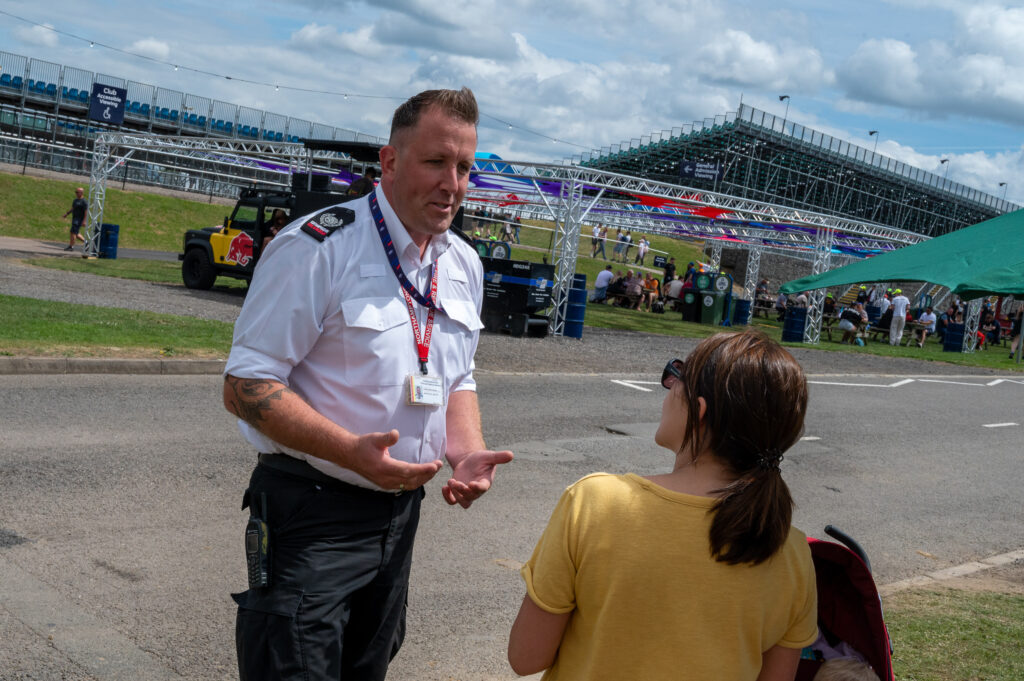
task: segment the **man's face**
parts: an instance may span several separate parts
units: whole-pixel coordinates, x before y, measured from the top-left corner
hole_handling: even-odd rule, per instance
[[[395,144],[383,147],[380,152],[382,175],[381,181],[390,203],[415,242],[422,246],[433,234],[441,234],[448,229],[464,197],[468,186],[469,172],[473,164],[477,138],[474,125],[447,116],[434,106],[423,113],[415,128],[400,131],[396,135]]]

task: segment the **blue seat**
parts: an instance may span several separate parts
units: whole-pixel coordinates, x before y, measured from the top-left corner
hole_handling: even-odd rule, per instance
[[[245,136],[249,136],[251,132],[250,126],[248,125],[243,125],[240,129],[239,134]]]
[[[18,90],[22,89],[23,84],[23,80],[21,76],[13,76],[11,83],[11,87]]]
[[[283,133],[278,131],[275,135],[275,141],[279,142],[283,140]]]
[[[51,83],[46,85],[46,94],[51,97],[56,98],[57,91],[57,87],[55,83]]]
[[[200,115],[195,123],[199,126],[205,128],[207,123],[207,119],[204,115]]]
[[[32,91],[34,91],[35,87],[35,80],[30,78],[27,82],[27,90],[31,92]]]
[[[149,117],[151,112],[151,106],[147,103],[142,103],[140,107],[140,114],[145,117]]]
[[[134,114],[141,115],[141,103],[137,101],[131,101],[129,104],[129,111]]]
[[[188,114],[185,120],[188,124],[193,126],[197,125],[198,115],[193,113],[194,114]]]
[[[230,121],[225,121],[224,126],[224,131],[229,134],[231,134],[233,130],[233,123]]]
[[[222,119],[218,119],[213,122],[212,128],[218,131],[223,132],[225,129],[225,123]]]
[[[157,115],[158,118],[165,119],[169,118],[169,109],[165,107],[160,107],[162,108],[158,108]]]
[[[87,103],[89,99],[89,92],[85,90],[81,90],[79,93],[79,100],[83,103]]]
[[[169,115],[169,119],[176,122],[178,120],[179,116],[179,111],[175,109],[171,109]]]
[[[79,92],[77,88],[72,88],[68,90],[67,97],[73,100],[77,100]]]
[[[255,126],[253,126],[250,132],[250,136],[255,139],[259,137],[259,129]]]
[[[11,75],[7,73],[3,73],[0,77],[0,86],[11,87]]]

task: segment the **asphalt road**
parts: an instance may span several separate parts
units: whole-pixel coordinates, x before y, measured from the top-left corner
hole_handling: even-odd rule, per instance
[[[219,378],[161,376],[0,376],[0,584],[0,679],[235,679],[232,592],[244,589],[241,497],[254,457],[219,404]],[[826,522],[842,527],[865,544],[880,584],[1024,547],[1024,514],[1019,487],[1024,471],[1018,443],[1024,433],[1019,423],[1024,382],[987,376],[920,376],[908,382],[901,376],[813,376],[806,438],[785,455],[784,473],[798,504],[794,524],[819,538]],[[513,679],[504,660],[505,637],[524,590],[516,570],[527,557],[563,487],[591,471],[666,471],[673,457],[651,442],[663,394],[653,375],[503,374],[480,371],[478,377],[488,444],[513,449],[518,459],[500,472],[495,488],[468,512],[444,505],[436,481],[429,485],[414,562],[408,638],[389,675],[396,679]]]

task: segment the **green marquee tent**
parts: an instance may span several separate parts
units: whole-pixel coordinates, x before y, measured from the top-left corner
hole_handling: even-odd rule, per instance
[[[902,248],[820,274],[808,276],[788,282],[781,287],[782,292],[788,294],[800,291],[870,282],[919,281],[946,286],[966,300],[992,294],[1024,296],[1024,210],[1019,210],[915,245]]]

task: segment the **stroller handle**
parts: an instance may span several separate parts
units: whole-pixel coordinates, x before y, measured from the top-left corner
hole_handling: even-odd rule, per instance
[[[869,572],[871,572],[871,565],[867,555],[863,548],[854,539],[844,532],[832,525],[826,525],[825,529],[825,533],[834,538],[846,546],[858,556],[863,561]]]

